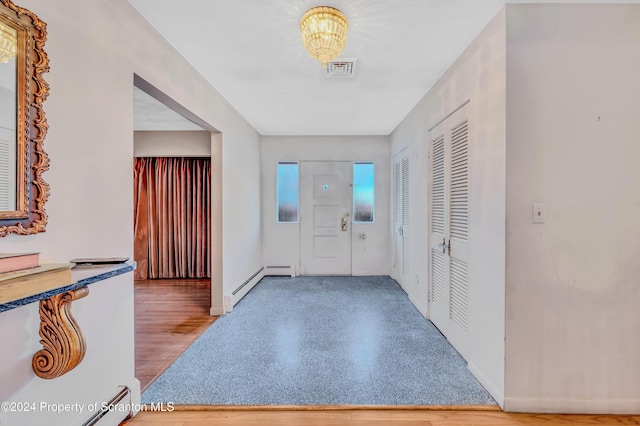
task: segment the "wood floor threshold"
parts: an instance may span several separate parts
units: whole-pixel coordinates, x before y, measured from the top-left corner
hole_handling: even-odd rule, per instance
[[[502,409],[498,406],[474,405],[174,405],[174,411],[469,411],[502,412]]]
[[[134,426],[198,426],[207,425],[230,426],[526,426],[569,426],[640,425],[640,416],[626,415],[581,415],[509,413],[494,411],[434,410],[432,405],[430,410],[370,410],[360,409],[354,410],[294,411],[266,411],[261,409],[253,411],[207,411],[141,412],[124,424]]]

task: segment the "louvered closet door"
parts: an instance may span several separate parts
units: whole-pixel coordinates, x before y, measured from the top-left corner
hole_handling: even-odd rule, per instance
[[[409,184],[409,157],[402,158],[402,255],[403,253],[402,262],[402,268],[401,268],[403,284],[408,282],[407,277],[409,273],[410,252],[409,243],[409,205],[410,201]]]
[[[394,161],[394,239],[395,243],[394,264],[393,263],[394,271],[394,277],[399,283],[401,274],[402,262],[402,176],[401,161]]]
[[[463,356],[467,353],[468,307],[468,277],[469,169],[469,125],[463,109],[447,119],[440,125],[431,131],[430,144],[431,167],[430,204],[430,250],[429,257],[431,285],[430,312],[432,321]]]
[[[409,190],[410,176],[410,168],[409,157],[405,154],[399,154],[394,157],[394,227],[395,247],[394,278],[403,286],[408,283],[410,250],[409,245],[409,212],[410,194]]]

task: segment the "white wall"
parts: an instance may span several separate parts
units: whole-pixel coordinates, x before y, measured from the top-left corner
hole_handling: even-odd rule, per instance
[[[32,368],[32,359],[34,354],[41,349],[38,333],[39,327],[38,302],[0,313],[0,334],[3,340],[0,367],[0,401],[10,401],[35,403],[35,411],[25,412],[0,412],[0,426],[78,425],[89,419],[96,411],[89,412],[89,405],[107,402],[120,391],[119,385],[128,385],[134,393],[139,393],[139,382],[134,379],[134,367],[133,358],[134,348],[133,323],[133,289],[131,285],[132,272],[89,285],[89,295],[72,303],[72,313],[85,337],[87,352],[81,363],[68,373],[56,379],[44,380],[34,375]],[[39,406],[41,402],[52,404],[79,404],[83,411],[72,409],[55,412],[51,408]],[[119,297],[118,302],[113,299],[114,294]],[[128,413],[122,413],[121,419]]]
[[[504,397],[504,353],[505,183],[505,14],[503,9],[477,37],[391,135],[392,151],[394,155],[404,149],[408,150],[411,170],[410,177],[410,277],[418,276],[417,282],[410,280],[405,289],[420,311],[426,314],[428,293],[429,214],[428,189],[431,173],[428,155],[429,143],[428,130],[469,99],[467,107],[470,130],[469,280],[469,346],[472,350],[467,358],[470,369],[501,405]]]
[[[263,136],[261,144],[262,152],[262,209],[263,231],[263,264],[276,266],[299,265],[299,224],[276,223],[276,170],[278,161],[375,161],[375,224],[352,224],[352,275],[389,275],[389,259],[386,252],[390,246],[389,227],[389,212],[388,208],[390,191],[389,182],[389,137],[382,136]],[[366,233],[366,240],[358,239],[361,233]]]
[[[207,131],[134,131],[134,157],[211,157],[211,132]]]
[[[54,3],[26,0],[19,4],[31,10],[47,23],[48,39],[45,47],[50,56],[51,72],[44,75],[51,87],[50,96],[44,105],[50,127],[45,146],[51,160],[51,169],[43,175],[51,187],[51,195],[46,206],[49,219],[46,233],[28,237],[11,235],[0,240],[0,252],[40,251],[42,257],[65,261],[74,257],[113,256],[132,256],[133,248],[132,217],[133,99],[133,74],[137,74],[222,133],[223,177],[223,287],[234,289],[261,265],[259,136],[251,126],[169,46],[126,0],[96,0],[89,2],[61,0]],[[0,340],[13,342],[23,349],[19,357],[13,352],[2,350],[0,354],[2,396],[8,400],[18,400],[26,396],[75,402],[78,389],[82,390],[83,398],[100,400],[113,393],[114,387],[133,377],[132,274],[126,274],[125,282],[111,286],[110,291],[94,292],[82,303],[86,306],[101,305],[103,310],[86,309],[79,320],[88,335],[96,332],[95,322],[110,322],[109,330],[103,330],[105,342],[117,336],[120,341],[121,362],[101,362],[100,380],[80,374],[49,382],[34,379],[27,382],[12,373],[30,368],[30,353],[39,339],[35,305],[0,314]],[[84,364],[96,368],[95,352],[88,352]],[[34,414],[34,419],[42,424],[46,414]],[[82,416],[64,424],[80,423],[86,419]],[[104,310],[122,315],[100,314]]]
[[[640,289],[638,285],[640,245],[640,142],[640,79],[640,5],[520,5],[507,7],[507,172],[506,409],[520,411],[602,412],[640,412],[640,315]],[[532,225],[532,205],[535,201],[546,204],[546,223]]]

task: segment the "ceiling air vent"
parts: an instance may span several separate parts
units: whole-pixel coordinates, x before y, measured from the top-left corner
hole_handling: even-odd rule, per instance
[[[341,58],[328,62],[326,68],[326,77],[353,77],[355,71],[355,67],[357,59],[353,58]]]

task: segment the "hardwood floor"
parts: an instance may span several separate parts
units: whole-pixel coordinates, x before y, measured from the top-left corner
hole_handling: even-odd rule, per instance
[[[161,280],[147,280],[135,281],[135,375],[140,381],[143,390],[178,357],[182,354],[193,341],[211,324],[218,318],[209,315],[210,299],[210,279],[163,279]]]
[[[569,415],[549,414],[521,414],[505,413],[500,411],[446,410],[399,410],[324,410],[320,411],[300,410],[267,411],[255,410],[187,411],[178,410],[171,412],[141,412],[132,420],[124,424],[134,426],[197,426],[210,424],[220,426],[260,425],[299,426],[363,426],[367,425],[380,426],[497,426],[599,425],[640,425],[640,416]]]

